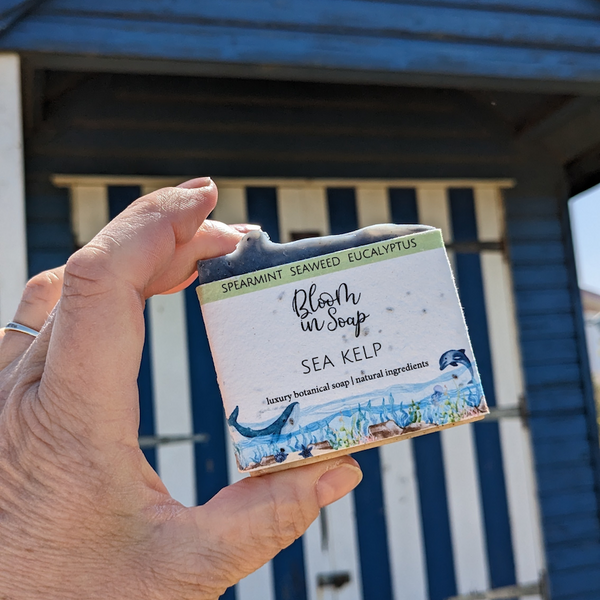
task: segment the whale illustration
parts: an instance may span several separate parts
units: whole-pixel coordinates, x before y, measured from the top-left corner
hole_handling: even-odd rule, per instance
[[[471,375],[471,380],[467,383],[473,383],[474,379],[474,372],[471,361],[468,358],[465,353],[465,349],[460,349],[458,350],[450,350],[445,352],[440,358],[439,362],[440,366],[440,370],[443,370],[450,365],[455,367],[459,364],[462,364],[467,367]]]
[[[243,436],[249,438],[253,438],[265,436],[278,436],[283,432],[284,428],[291,429],[297,421],[296,413],[298,412],[299,402],[293,402],[286,408],[278,418],[269,425],[261,429],[253,429],[239,424],[237,420],[239,413],[239,406],[236,406],[230,415],[227,420],[228,425],[234,428]]]

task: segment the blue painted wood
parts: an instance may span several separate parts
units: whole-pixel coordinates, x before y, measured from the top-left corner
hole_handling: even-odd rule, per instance
[[[584,543],[575,547],[571,546],[565,547],[558,547],[553,549],[548,553],[547,560],[550,568],[555,568],[561,570],[573,568],[590,566],[595,567],[600,563],[600,551],[597,544]]]
[[[558,313],[570,313],[572,306],[569,290],[557,289],[543,290],[539,289],[531,292],[524,290],[519,294],[518,307],[519,311],[522,315],[550,313],[554,315]]]
[[[568,335],[572,335],[574,326],[572,314],[544,315],[523,315],[519,314],[519,322],[521,334],[523,340],[543,339],[551,339],[557,337],[563,337]],[[518,292],[515,298],[518,304],[520,296],[520,292]]]
[[[597,592],[600,587],[600,570],[596,567],[586,567],[572,570],[561,573],[552,586],[553,594],[553,599],[570,598],[574,595],[581,592]]]
[[[208,342],[194,283],[185,290],[185,300],[190,383],[192,400],[193,431],[210,435],[208,442],[194,444],[195,458],[196,490],[198,504],[204,504],[229,483],[227,473],[226,445],[230,440],[226,439],[223,406]]]
[[[568,276],[564,265],[548,265],[532,267],[521,267],[513,273],[513,282],[517,290],[535,289],[544,289],[565,288],[568,282]]]
[[[511,258],[516,264],[545,264],[565,261],[565,251],[561,242],[557,240],[553,242],[525,243],[512,243],[510,248]]]
[[[298,538],[295,542],[275,556],[273,560],[273,571],[275,595],[276,600],[307,600],[307,593],[305,579],[305,570],[303,550],[303,538]],[[273,187],[246,187],[246,198],[248,219],[250,223],[259,224],[269,235],[272,241],[280,242],[279,229],[279,223],[277,207],[277,190]]]
[[[585,460],[589,459],[589,448],[587,453],[579,451],[587,445],[579,440],[566,450],[570,455],[571,463],[569,464],[558,465],[551,463],[544,466],[538,464],[538,471],[543,473],[544,477],[538,483],[538,491],[541,496],[558,492],[567,489],[574,491],[592,489],[594,485],[594,479],[589,469],[585,464]]]
[[[83,14],[95,17],[110,17],[130,20],[134,22],[156,20],[221,24],[228,23],[247,28],[274,28],[285,29],[293,27],[301,31],[336,31],[351,35],[410,36],[424,36],[427,40],[449,35],[456,41],[479,40],[496,43],[578,48],[586,51],[600,46],[593,23],[589,19],[571,18],[565,15],[524,14],[514,11],[478,10],[476,6],[450,6],[438,5],[435,10],[427,10],[410,2],[378,3],[375,8],[372,3],[340,0],[334,3],[324,3],[317,0],[277,3],[267,0],[256,0],[250,4],[242,0],[224,0],[218,3],[195,3],[163,0],[150,5],[142,0],[129,0],[125,5],[117,0],[109,0],[93,7],[83,0],[55,0],[42,11],[44,15],[57,15]]]
[[[429,596],[429,600],[445,600],[457,593],[448,508],[440,434],[433,433],[413,439],[414,456],[416,467],[423,532]]]
[[[255,224],[259,224],[268,235],[273,242],[280,242],[279,228],[279,224],[277,208],[277,193],[276,188],[270,187],[246,187],[247,212],[249,222]]]
[[[574,362],[558,365],[535,365],[529,366],[526,370],[526,380],[529,386],[544,386],[568,383],[576,385],[580,384],[581,378],[581,369],[579,363]]]
[[[321,32],[318,28],[244,28],[238,26],[157,20],[136,21],[59,13],[53,14],[32,15],[12,29],[0,41],[0,49],[118,57],[209,62],[219,64],[273,65],[281,68],[342,69],[381,73],[393,76],[400,73],[414,77],[436,73],[438,77],[507,78],[528,81],[597,85],[600,78],[600,59],[597,54],[578,47],[576,43],[546,48],[508,43],[501,45],[478,39],[463,39],[461,43],[411,33],[384,37],[381,30],[366,32],[359,30],[352,35],[337,30]]]
[[[358,229],[358,221],[354,188],[348,187],[341,187],[335,188],[331,187],[327,189],[327,198],[330,227],[331,234],[341,234]]]
[[[392,591],[390,565],[381,474],[381,464],[379,447],[355,454],[355,458],[363,470],[363,482],[354,492],[355,507],[360,559],[363,600],[392,599]],[[327,195],[329,223],[331,234],[344,233],[358,229],[355,189],[349,188],[327,188]]]
[[[0,36],[5,32],[18,23],[22,19],[26,17],[29,11],[33,10],[43,2],[43,0],[0,0]]]
[[[56,249],[68,246],[72,243],[72,233],[70,228],[67,223],[61,222],[36,222],[28,224],[27,229],[28,235],[34,237],[38,246],[48,249]]]
[[[555,240],[561,236],[561,226],[559,221],[555,218],[547,218],[523,219],[513,225],[511,231],[511,238],[516,241]]]
[[[547,518],[562,517],[567,518],[571,515],[592,512],[596,509],[597,502],[593,485],[590,489],[573,491],[570,490],[557,493],[549,494],[544,497],[544,501],[541,504],[541,513],[543,518]]]
[[[566,337],[550,340],[543,340],[523,341],[522,346],[524,349],[524,364],[531,365],[567,362],[578,359],[576,340],[572,337]]]
[[[547,550],[554,547],[568,545],[576,546],[581,543],[587,541],[592,541],[597,543],[597,519],[595,511],[585,513],[575,514],[568,517],[547,518],[543,520],[544,539]],[[551,572],[549,574],[553,581],[556,579],[555,573]]]
[[[531,433],[536,437],[536,442],[541,444],[549,440],[556,440],[565,441],[575,438],[586,440],[587,434],[587,420],[581,409],[581,412],[572,414],[566,413],[559,415],[546,416],[542,415],[538,416],[530,422]]]
[[[416,196],[416,190],[413,188],[388,188],[388,193],[390,208],[390,212],[393,222],[399,224],[413,224],[418,223],[418,212]]]
[[[585,438],[574,438],[566,440],[562,438],[551,440],[536,440],[536,451],[535,462],[539,466],[541,475],[553,477],[552,472],[556,466],[560,465],[564,466],[578,464],[584,465],[589,473],[589,467],[588,463],[591,455],[589,445]],[[554,480],[550,480],[547,484],[542,476],[539,485],[543,488],[552,488],[554,484]]]
[[[373,448],[353,455],[363,470],[363,479],[360,486],[354,492],[355,511],[357,516],[357,529],[360,555],[362,587],[362,600],[381,600],[393,598],[391,579],[390,560],[388,546],[388,530],[386,524],[385,509],[383,495],[381,463],[379,448]]]
[[[529,388],[527,395],[527,407],[529,411],[537,416],[544,415],[550,415],[557,411],[563,413],[574,412],[581,412],[583,404],[583,397],[581,388],[578,388],[571,385],[556,385],[551,388]]]
[[[516,579],[512,544],[498,422],[475,424],[474,428],[477,452],[477,459],[483,509],[490,580],[493,588],[514,584]],[[490,406],[495,406],[494,379],[490,349],[480,256],[475,254],[455,253],[456,274],[460,296],[486,398]],[[478,240],[473,190],[469,188],[450,188],[448,192],[453,236],[455,242],[470,242]]]
[[[145,331],[144,342],[137,383],[139,392],[140,415],[139,436],[151,436],[156,435],[154,415],[154,397],[151,360],[150,335],[151,324],[146,310],[144,311]],[[140,197],[141,191],[140,186],[109,186],[107,191],[109,210],[109,219],[112,220],[136,199]],[[143,452],[150,465],[157,470],[157,457],[156,448],[144,448]]]

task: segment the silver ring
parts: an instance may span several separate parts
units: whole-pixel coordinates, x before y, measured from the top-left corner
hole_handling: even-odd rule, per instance
[[[14,322],[9,322],[3,329],[8,330],[15,331],[27,334],[33,337],[37,337],[39,335],[39,331],[37,331],[24,325]]]

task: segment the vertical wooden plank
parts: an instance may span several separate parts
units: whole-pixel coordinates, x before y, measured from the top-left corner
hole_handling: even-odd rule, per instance
[[[304,557],[303,538],[299,538],[291,545],[279,553],[273,560],[273,573],[275,596],[277,600],[307,600],[307,584]],[[246,187],[246,193],[248,220],[252,223],[259,224],[268,234],[273,242],[280,242],[280,226],[277,195],[277,189],[273,187]]]
[[[474,459],[476,451],[472,425],[468,425],[443,431],[441,436],[444,462],[444,471],[448,496],[453,551],[455,559],[457,590],[459,594],[467,594],[471,592],[486,590],[489,586],[489,580],[484,533],[482,510],[476,463]]]
[[[20,59],[17,54],[2,53],[0,57],[0,212],[1,216],[0,221],[0,327],[13,318],[27,280],[27,252],[26,239],[24,173],[21,104],[21,84]]]
[[[446,190],[440,187],[428,187],[424,185],[417,188],[417,203],[419,223],[432,226],[441,229],[445,244],[452,241],[452,226],[447,199]]]
[[[418,502],[418,495],[412,439],[401,443],[383,446],[379,449],[381,464],[381,480],[383,491],[384,512],[386,521],[393,597],[398,600],[404,597],[419,600],[427,600],[427,586],[421,517]],[[357,189],[357,208],[359,223],[361,227],[377,223],[386,223],[392,221],[399,223],[417,223],[415,190],[408,188],[389,189],[363,188],[359,185]]]
[[[359,185],[356,188],[356,203],[358,222],[358,227],[362,228],[371,225],[390,222],[390,217],[387,190],[383,187],[367,187]]]
[[[503,465],[505,473],[516,574],[518,583],[529,583],[537,580],[544,567],[539,513],[529,434],[521,420],[516,417],[500,421],[500,436],[502,447]],[[502,377],[496,377],[494,381],[497,406],[516,407],[523,392],[523,381],[520,365],[520,355],[511,289],[509,266],[501,252],[484,251],[481,255],[485,299],[487,310],[493,368],[495,373],[502,373]],[[503,219],[500,192],[492,188],[479,188],[474,189],[478,233],[481,241],[499,241],[503,234]]]
[[[71,188],[71,205],[73,230],[77,246],[81,247],[89,242],[106,224],[109,220],[109,212],[107,186],[98,186],[76,185]]]
[[[246,199],[245,188],[241,186],[220,186],[217,179],[216,183],[218,188],[218,201],[216,206],[210,216],[211,219],[220,221],[229,224],[245,223],[248,219],[246,204]]]
[[[490,583],[493,588],[515,584],[514,559],[509,519],[500,435],[498,423],[484,423],[474,425],[477,455],[477,464],[481,497],[483,502],[483,514]],[[480,258],[478,254],[457,253],[455,257],[456,275],[466,321],[483,386],[489,406],[495,406],[494,374],[492,366],[486,307]],[[478,239],[473,190],[469,188],[449,188],[449,194],[453,234],[455,242],[472,242]]]
[[[391,219],[393,223],[404,224],[415,224],[419,221],[417,205],[416,188],[408,188],[389,188],[388,191]]]
[[[303,547],[307,594],[310,600],[360,600],[361,594],[360,565],[358,556],[353,497],[344,498],[323,510],[320,515],[303,537]],[[330,230],[325,190],[319,187],[293,188],[283,186],[278,189],[277,202],[280,240],[289,241],[293,232],[317,231],[322,234],[328,234]],[[330,588],[318,588],[317,583],[318,575],[332,572],[347,572],[350,576],[350,582],[337,590]]]
[[[212,219],[219,220],[228,224],[243,223],[247,222],[248,218],[246,203],[246,193],[244,187],[220,186],[216,180],[219,191],[219,197],[217,205],[211,216]],[[273,569],[272,560],[258,570],[240,581],[235,587],[235,595],[238,600],[254,600],[259,597],[265,600],[275,600],[275,595],[273,581]],[[227,477],[230,484],[234,483],[249,475],[239,473],[230,437],[229,429],[226,423],[219,395],[219,405],[218,409],[221,415],[227,470]],[[193,300],[197,305],[197,297]]]
[[[277,201],[279,217],[280,238],[282,242],[292,241],[292,233],[314,232],[323,235],[329,235],[329,224],[325,199],[325,189],[321,187],[308,187],[304,188],[280,186],[277,191]]]
[[[356,517],[353,494],[349,494],[335,503],[321,510],[321,514],[304,535],[304,558],[307,572],[308,590],[308,596],[310,600],[362,600],[361,587],[362,589],[360,563],[357,548]],[[329,573],[347,573],[350,577],[350,582],[338,589],[328,588],[318,588],[317,583],[319,574]]]
[[[353,495],[356,514],[356,529],[358,540],[358,553],[360,557],[360,575],[362,582],[362,600],[370,600],[391,597],[391,579],[382,481],[379,448],[355,454],[355,458],[363,470],[364,476],[362,484],[355,490]],[[327,188],[327,195],[330,229],[334,233],[344,233],[358,228],[358,214],[355,189],[350,187]],[[385,203],[381,209],[386,210]]]
[[[390,564],[394,599],[399,600],[405,598],[413,600],[428,600],[428,592],[421,515],[420,511],[412,439],[401,442],[382,446],[380,450],[382,469],[382,477],[390,556]]]
[[[192,431],[191,401],[187,347],[187,331],[185,317],[184,293],[153,297],[148,300],[149,313],[151,324],[150,338],[152,367],[154,387],[156,429],[158,435],[190,435]],[[180,442],[159,447],[157,453],[158,470],[162,480],[173,497],[187,506],[196,505],[193,442]]]
[[[472,425],[464,425],[457,429],[441,431],[441,444],[443,452],[444,475],[448,501],[449,518],[454,559],[457,591],[461,594],[487,589],[489,581],[486,557],[482,511],[475,448]],[[442,229],[445,243],[450,243],[453,238],[453,231],[446,191],[441,188],[423,188],[417,189],[417,198],[420,222]]]

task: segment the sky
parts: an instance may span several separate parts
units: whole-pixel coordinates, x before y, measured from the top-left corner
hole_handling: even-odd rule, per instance
[[[572,226],[579,283],[580,287],[600,294],[600,185],[599,185],[571,199],[569,204]]]

